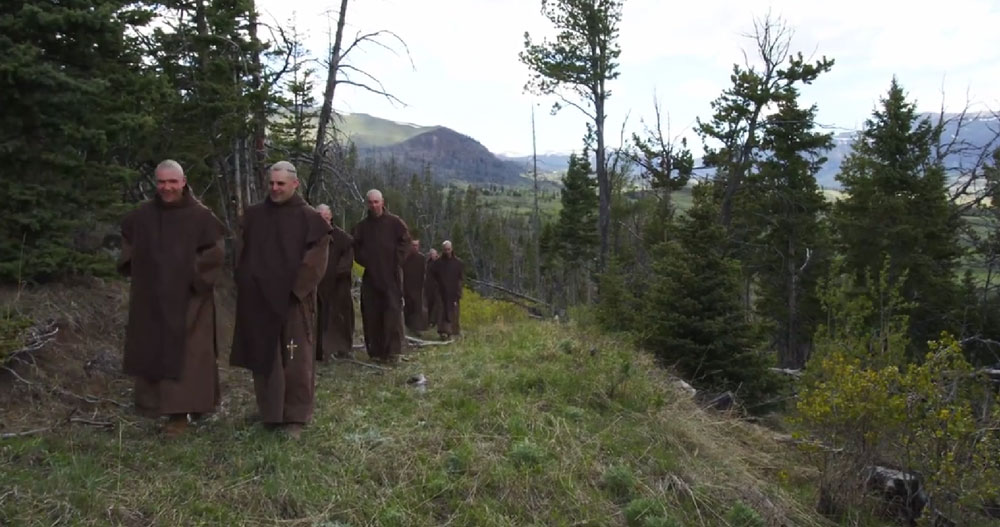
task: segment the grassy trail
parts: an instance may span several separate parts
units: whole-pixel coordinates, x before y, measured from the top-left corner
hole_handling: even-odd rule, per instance
[[[243,371],[225,370],[224,406],[185,437],[167,440],[157,433],[157,423],[134,416],[128,409],[102,411],[115,425],[104,429],[73,423],[44,434],[0,440],[0,525],[137,525],[472,526],[737,525],[741,517],[762,521],[738,525],[825,525],[808,512],[808,496],[795,496],[797,469],[786,451],[755,426],[701,412],[648,358],[608,338],[589,335],[573,326],[525,320],[510,308],[469,296],[462,310],[468,334],[456,344],[419,351],[395,369],[384,371],[345,362],[323,363],[318,369],[316,419],[297,441],[264,429],[247,418],[254,410],[249,378]],[[419,372],[429,380],[424,391],[406,381]]]

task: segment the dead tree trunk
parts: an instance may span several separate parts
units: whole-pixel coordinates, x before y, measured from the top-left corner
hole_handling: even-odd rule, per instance
[[[332,104],[337,82],[337,77],[340,64],[342,41],[348,0],[341,0],[341,5],[338,17],[337,27],[333,44],[329,58],[328,72],[322,108],[320,113],[315,146],[312,161],[309,179],[306,190],[306,198],[311,195],[322,175],[323,161],[325,153],[328,127],[332,119]]]

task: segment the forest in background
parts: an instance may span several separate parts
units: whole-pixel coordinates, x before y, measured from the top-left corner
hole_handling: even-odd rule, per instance
[[[731,393],[749,415],[779,410],[802,437],[815,438],[828,499],[820,504],[831,516],[848,514],[847,481],[876,463],[891,464],[919,476],[941,516],[971,524],[996,512],[1000,416],[990,376],[1000,362],[1000,309],[996,273],[1000,251],[1000,153],[996,133],[987,144],[967,144],[944,132],[981,115],[966,112],[930,120],[917,113],[901,79],[892,78],[835,177],[843,188],[838,200],[827,200],[815,178],[833,138],[815,124],[816,106],[802,106],[799,91],[837,67],[833,59],[807,59],[790,47],[791,28],[776,16],[754,20],[747,62],[733,65],[730,83],[696,127],[706,153],[698,167],[687,145],[665,136],[658,106],[643,121],[647,131],[607,145],[603,109],[617,74],[621,1],[561,0],[542,4],[558,40],[527,40],[520,56],[532,72],[525,89],[556,99],[563,111],[581,111],[591,120],[563,178],[558,207],[544,196],[536,207],[531,187],[522,192],[528,212],[488,205],[511,189],[441,183],[427,169],[416,174],[389,161],[364,160],[355,146],[338,138],[333,108],[337,86],[352,85],[394,98],[390,88],[351,63],[351,53],[368,45],[404,45],[392,31],[377,29],[352,39],[343,32],[349,2],[343,0],[329,56],[316,57],[304,48],[294,25],[262,21],[253,0],[186,0],[154,2],[68,0],[61,2],[4,2],[0,10],[0,160],[9,172],[0,182],[0,281],[31,285],[111,272],[121,214],[153,194],[152,168],[165,157],[180,161],[196,194],[233,230],[244,207],[263,199],[267,165],[281,158],[296,162],[308,201],[329,204],[347,227],[362,217],[364,190],[382,187],[389,209],[402,216],[425,245],[451,239],[474,279],[511,291],[538,314],[580,317],[631,339],[701,390]],[[5,310],[5,327],[21,328],[15,312]],[[691,199],[682,212],[678,195]]]

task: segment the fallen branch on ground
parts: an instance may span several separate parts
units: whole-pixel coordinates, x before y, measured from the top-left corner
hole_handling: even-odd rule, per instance
[[[33,326],[26,331],[25,342],[23,346],[10,354],[8,360],[13,360],[24,354],[29,354],[39,350],[55,340],[55,337],[59,330],[56,324],[55,320],[49,320],[40,325]]]
[[[498,285],[493,283],[474,279],[467,279],[471,282],[495,289],[504,293],[548,307],[549,307],[549,304],[543,301]]]
[[[45,432],[50,430],[54,427],[45,427],[36,429],[19,432],[0,433],[0,439],[7,439],[21,437]]]
[[[446,341],[429,341],[416,338],[417,337],[406,336],[407,342],[416,347],[434,346],[438,346],[452,344],[454,341],[450,339]]]
[[[127,407],[127,405],[118,401],[110,399],[86,395],[79,395],[59,387],[51,387],[43,385],[37,382],[29,381],[10,368],[5,366],[0,366],[0,368],[9,372],[18,380],[30,386],[36,386],[43,389],[46,389],[51,392],[70,397],[92,404],[98,404],[104,402],[110,403],[123,408]]]
[[[382,366],[350,358],[334,358],[335,361],[346,362],[357,365],[367,367],[384,371],[388,371],[391,369]]]
[[[97,421],[81,418],[75,417],[71,417],[68,422],[83,424],[100,427],[110,427],[114,426],[114,422],[102,421]]]

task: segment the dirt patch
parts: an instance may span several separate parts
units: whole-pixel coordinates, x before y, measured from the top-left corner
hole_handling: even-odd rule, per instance
[[[12,371],[0,370],[0,434],[58,425],[75,415],[98,420],[110,414],[131,410],[132,380],[121,372],[123,342],[127,313],[129,283],[92,279],[73,284],[53,284],[26,288],[20,291],[12,288],[0,289],[0,306],[8,306],[40,325],[53,322],[58,331],[53,341],[37,350],[20,354],[6,366]],[[219,366],[227,364],[234,317],[235,297],[232,281],[227,279],[217,288],[217,336],[220,354]],[[229,370],[223,367],[220,371],[224,393],[229,385]]]

